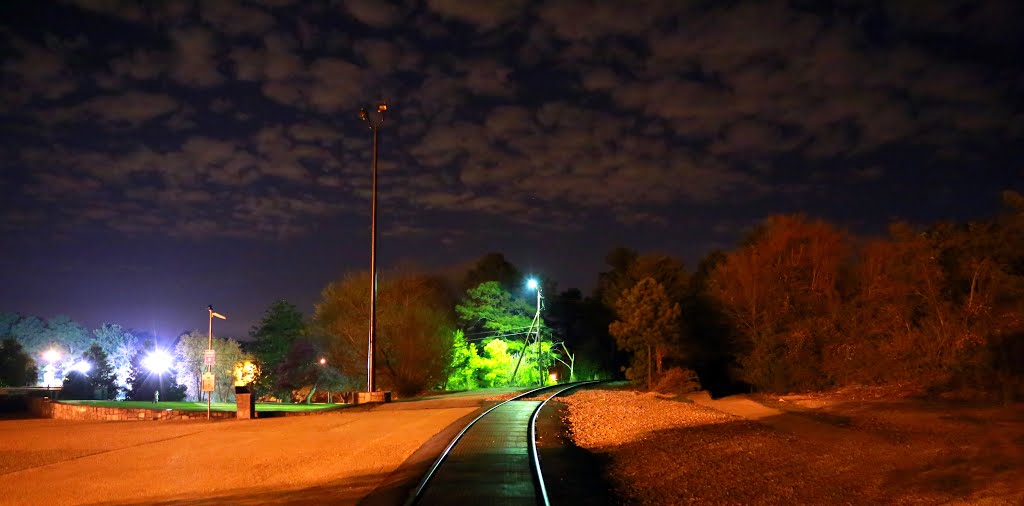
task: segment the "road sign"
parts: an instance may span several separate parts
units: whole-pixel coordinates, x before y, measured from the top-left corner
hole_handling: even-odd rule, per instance
[[[215,350],[205,350],[203,355],[204,365],[211,366],[215,365]]]
[[[215,379],[215,375],[212,373],[204,373],[202,376],[202,386],[201,391],[206,392],[212,392],[216,389],[214,387]]]

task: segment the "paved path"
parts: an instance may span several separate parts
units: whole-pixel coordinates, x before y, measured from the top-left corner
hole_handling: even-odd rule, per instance
[[[537,505],[537,498],[529,454],[528,430],[530,417],[541,401],[513,401],[499,406],[470,428],[452,450],[448,458],[444,461],[418,504],[423,505]]]
[[[146,422],[83,422],[48,420],[0,420],[0,503],[7,505],[134,504],[354,504],[366,497],[427,441],[453,423],[478,409],[484,397],[495,392],[354,408],[330,414],[257,420]]]

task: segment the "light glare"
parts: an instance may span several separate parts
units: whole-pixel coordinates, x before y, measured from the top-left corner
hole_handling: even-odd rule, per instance
[[[81,360],[73,364],[72,369],[80,373],[84,374],[88,373],[91,369],[91,364],[85,360]]]
[[[43,360],[51,363],[59,361],[61,357],[61,353],[54,349],[50,349],[43,353]]]
[[[151,352],[143,359],[142,364],[144,367],[154,373],[160,374],[166,371],[172,367],[172,356],[161,350],[156,350]]]
[[[528,280],[527,285],[529,289],[536,289],[538,285],[537,280],[532,278]]]

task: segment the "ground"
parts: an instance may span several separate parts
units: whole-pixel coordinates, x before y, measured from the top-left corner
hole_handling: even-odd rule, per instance
[[[131,422],[84,422],[31,419],[0,419],[0,487],[3,505],[127,504],[354,504],[385,487],[410,460],[428,464],[436,454],[422,449],[432,439],[451,440],[449,435],[439,433],[477,410],[484,397],[496,393],[492,391],[376,406],[361,406],[315,416],[289,417],[258,420]],[[405,478],[417,479],[420,474],[414,469]]]
[[[868,398],[840,393],[809,396],[763,397],[736,396],[714,401],[703,393],[681,398],[629,390],[582,390],[566,398],[567,416],[575,443],[607,459],[605,472],[622,501],[631,504],[891,504],[1024,504],[1024,406],[985,407],[930,403],[911,399]]]

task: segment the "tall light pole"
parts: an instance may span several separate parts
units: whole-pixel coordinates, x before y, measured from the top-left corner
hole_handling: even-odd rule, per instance
[[[206,365],[206,373],[213,375],[214,359],[212,344],[212,322],[214,317],[226,320],[226,317],[214,311],[212,305],[208,305],[209,319],[208,347],[207,354],[204,358]],[[211,417],[212,391],[207,391],[208,405],[208,421]],[[212,358],[207,358],[208,356]]]
[[[376,309],[377,283],[376,251],[377,241],[376,231],[377,217],[377,177],[378,129],[383,125],[388,106],[382,99],[377,105],[374,117],[365,109],[360,109],[359,114],[361,119],[366,122],[372,132],[372,178],[371,201],[371,263],[370,268],[371,278],[367,370],[367,393],[376,391],[375,372]]]

